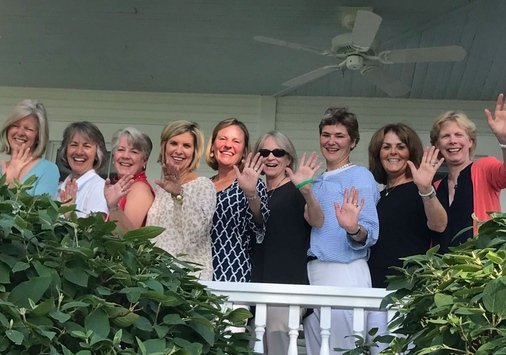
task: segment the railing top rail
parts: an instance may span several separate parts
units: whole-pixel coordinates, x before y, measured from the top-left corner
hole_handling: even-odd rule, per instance
[[[383,289],[342,287],[301,285],[273,284],[261,283],[241,283],[225,282],[207,281],[202,283],[215,293],[228,296],[230,301],[237,303],[248,304],[254,305],[264,303],[278,305],[298,305],[311,307],[318,306],[329,306],[334,307],[376,309],[378,308],[383,298],[390,293]]]

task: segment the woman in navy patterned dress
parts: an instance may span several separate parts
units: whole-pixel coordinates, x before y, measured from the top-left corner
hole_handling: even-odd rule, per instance
[[[213,280],[219,281],[242,282],[249,282],[251,278],[251,264],[250,255],[251,243],[262,243],[265,233],[265,224],[269,216],[266,187],[259,177],[263,167],[263,159],[258,153],[254,156],[249,151],[249,133],[244,123],[234,118],[230,118],[220,122],[214,129],[208,145],[206,160],[209,166],[218,172],[212,177],[217,193],[217,204],[211,231],[213,264]]]

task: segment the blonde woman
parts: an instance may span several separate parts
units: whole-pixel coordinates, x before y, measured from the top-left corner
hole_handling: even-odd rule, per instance
[[[57,190],[60,176],[57,165],[43,158],[49,139],[49,131],[46,111],[44,106],[40,101],[27,99],[19,103],[7,117],[0,133],[1,138],[0,151],[9,154],[11,158],[8,162],[2,161],[0,173],[6,175],[6,183],[11,185],[14,180],[24,182],[33,175],[37,176],[37,179],[28,193],[32,195],[38,195],[46,193],[53,197]]]
[[[213,183],[207,178],[195,174],[204,151],[204,141],[203,134],[198,124],[190,121],[180,120],[168,124],[163,130],[161,136],[160,154],[158,160],[162,165],[163,181],[155,180],[155,199],[148,213],[147,225],[154,225],[164,227],[165,231],[153,240],[155,245],[178,257],[183,260],[199,264],[201,270],[197,274],[201,280],[211,280],[213,270],[212,266],[211,243],[210,231],[216,204],[216,195]]]

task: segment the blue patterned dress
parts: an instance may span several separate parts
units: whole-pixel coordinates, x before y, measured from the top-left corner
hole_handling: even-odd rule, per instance
[[[267,204],[267,190],[264,182],[259,179],[257,185],[257,192],[261,200],[261,211],[263,219],[263,224],[256,224],[244,194],[236,179],[227,189],[217,192],[217,201],[216,210],[213,217],[213,223],[211,231],[213,266],[213,280],[218,281],[241,282],[249,282],[251,278],[250,244],[252,240],[257,243],[262,243],[265,235],[265,225],[269,216],[269,212]]]

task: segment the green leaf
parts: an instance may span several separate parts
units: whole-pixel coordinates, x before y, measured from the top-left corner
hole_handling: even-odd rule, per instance
[[[444,306],[453,304],[454,301],[452,296],[438,293],[434,296],[434,300],[436,307],[442,307]]]
[[[16,272],[25,270],[29,268],[30,266],[30,264],[23,262],[17,262],[12,269],[12,273],[16,273]]]
[[[149,227],[144,227],[134,230],[128,231],[123,237],[124,240],[129,241],[137,240],[140,241],[148,241],[162,233],[165,229],[166,228],[155,226],[147,226]]]
[[[63,271],[63,275],[66,280],[75,284],[79,286],[86,287],[88,286],[88,274],[84,271],[82,269],[76,268],[65,268]]]
[[[10,270],[4,263],[0,262],[0,284],[9,284],[10,282]]]
[[[135,321],[134,326],[139,329],[147,332],[151,332],[153,329],[153,327],[150,321],[146,318],[141,316]]]
[[[506,318],[506,286],[499,280],[493,280],[487,284],[484,290],[483,295],[483,301],[485,309],[490,312],[494,313],[498,315],[502,318]]]
[[[54,307],[54,298],[50,298],[39,304],[33,309],[31,313],[36,316],[43,316],[49,313]]]
[[[63,324],[64,323],[70,319],[72,317],[68,314],[60,311],[55,310],[49,313],[49,315],[54,319],[58,321]]]
[[[15,330],[7,330],[6,329],[5,334],[11,341],[17,345],[21,345],[24,339],[24,335],[20,332]]]
[[[85,326],[86,330],[90,330],[94,333],[99,335],[103,337],[107,337],[110,331],[110,327],[109,320],[107,313],[101,308],[97,308],[86,317],[85,322]]]
[[[46,276],[42,277],[35,277],[30,280],[21,283],[14,288],[11,292],[8,297],[8,301],[16,304],[21,307],[29,308],[28,298],[32,299],[35,303],[39,302],[39,301],[48,288],[51,283],[51,278]]]

